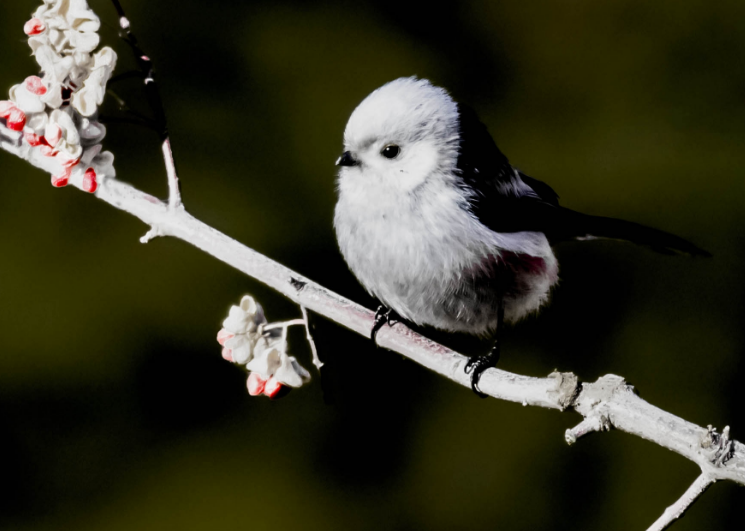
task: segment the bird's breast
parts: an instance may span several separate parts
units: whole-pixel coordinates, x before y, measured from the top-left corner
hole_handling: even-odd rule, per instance
[[[341,251],[351,270],[368,291],[407,320],[443,329],[484,335],[494,328],[499,298],[507,295],[506,314],[511,321],[537,308],[546,299],[549,288],[556,280],[555,260],[547,244],[547,256],[534,256],[501,248],[495,238],[499,236],[480,224],[463,205],[463,198],[446,189],[432,196],[410,196],[398,198],[340,194],[335,214],[335,227]]]

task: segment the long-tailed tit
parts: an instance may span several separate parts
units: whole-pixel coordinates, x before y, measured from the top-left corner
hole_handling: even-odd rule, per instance
[[[339,246],[347,264],[365,288],[384,305],[378,312],[372,338],[392,312],[412,323],[497,339],[492,354],[471,359],[465,370],[472,373],[472,387],[477,393],[480,374],[498,361],[500,343],[498,337],[504,322],[514,322],[545,305],[558,278],[558,263],[551,246],[563,240],[601,238],[627,240],[662,252],[709,256],[707,252],[677,236],[627,221],[582,214],[560,206],[554,189],[512,167],[472,109],[455,102],[444,89],[414,77],[397,79],[372,92],[352,113],[344,134],[344,154],[339,158],[338,199],[334,221]]]

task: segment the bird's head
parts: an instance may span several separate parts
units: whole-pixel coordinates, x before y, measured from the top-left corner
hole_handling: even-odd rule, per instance
[[[432,85],[429,81],[412,77],[397,79],[377,89],[361,102],[351,115],[344,134],[344,154],[338,159],[340,188],[350,187],[369,190],[382,189],[401,194],[413,191],[431,179],[446,178],[456,168],[459,142],[457,105],[444,89]]]

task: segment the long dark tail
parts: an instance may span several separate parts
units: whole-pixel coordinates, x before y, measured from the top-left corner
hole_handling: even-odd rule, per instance
[[[561,239],[581,239],[604,238],[622,240],[645,246],[663,254],[683,254],[694,256],[711,257],[711,254],[688,241],[672,234],[636,223],[617,219],[583,214],[559,206],[562,211],[562,219],[565,223],[558,235]]]

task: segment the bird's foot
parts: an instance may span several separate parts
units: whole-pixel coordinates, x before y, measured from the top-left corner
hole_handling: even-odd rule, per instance
[[[465,367],[466,374],[471,374],[471,386],[474,393],[481,398],[486,398],[488,395],[482,392],[478,387],[478,383],[482,374],[486,369],[495,367],[500,357],[500,353],[499,344],[497,344],[489,354],[480,356],[472,357],[467,363]]]
[[[391,309],[383,305],[378,307],[375,315],[374,322],[371,332],[371,339],[377,346],[376,340],[376,336],[379,330],[386,324],[393,326],[399,322],[399,316]]]

